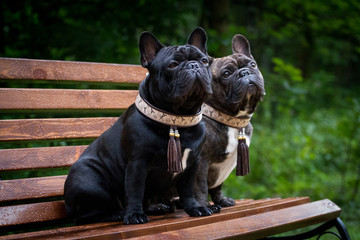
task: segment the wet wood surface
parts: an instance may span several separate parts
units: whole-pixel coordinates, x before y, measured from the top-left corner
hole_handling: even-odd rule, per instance
[[[87,145],[83,145],[79,146],[50,147],[29,148],[7,149],[0,149],[0,171],[28,170],[52,168],[60,168],[69,167],[79,158],[82,153],[87,147]]]
[[[80,138],[96,138],[113,125],[118,118],[116,117],[100,117],[98,118],[64,118],[42,119],[24,119],[4,120],[0,120],[0,141],[10,141],[33,140],[48,140]]]
[[[23,79],[46,80],[80,81],[93,82],[132,83],[139,83],[145,79],[147,71],[146,69],[138,65],[117,64],[97,63],[85,62],[63,61],[45,60],[23,59],[0,58],[0,79]]]
[[[150,222],[145,224],[133,225],[124,225],[121,223],[108,223],[92,224],[81,226],[76,226],[38,232],[0,237],[0,239],[38,239],[42,238],[63,239],[79,238],[94,239],[129,239],[133,238],[142,239],[224,239],[229,238],[256,239],[333,219],[340,215],[340,209],[330,201],[326,199],[310,203],[308,198],[290,198],[288,199],[239,200],[238,199],[236,207],[223,208],[221,213],[212,215],[207,217],[190,217],[183,211],[179,210],[172,214],[150,217]],[[34,211],[33,205],[30,209]],[[49,211],[53,213],[57,211]]]
[[[53,201],[51,202],[44,202],[29,204],[18,205],[14,206],[0,207],[0,216],[2,216],[0,219],[0,226],[5,226],[21,224],[28,223],[32,223],[41,222],[60,219],[67,217],[66,216],[64,201]],[[9,236],[0,237],[7,240]]]
[[[105,110],[112,109],[125,109],[135,102],[135,100],[138,90],[92,90],[84,89],[86,90],[70,89],[40,89],[18,88],[0,88],[0,110],[43,110],[45,109],[50,110],[54,109],[58,110],[73,109],[101,109]]]
[[[302,205],[271,211],[255,214],[251,214],[244,217],[231,219],[220,222],[215,221],[211,223],[198,226],[169,231],[164,231],[159,233],[138,237],[139,240],[146,239],[154,240],[161,239],[238,239],[251,240],[258,239],[296,229],[305,227],[314,224],[329,221],[339,216],[341,210],[328,199],[323,200]],[[92,237],[92,239],[101,239],[102,235],[97,237]]]
[[[1,193],[0,198],[0,202],[8,201],[29,199],[49,197],[62,196],[63,195],[64,183],[67,176],[51,176],[49,177],[43,177],[20,179],[8,180],[4,180],[0,181],[0,191]]]

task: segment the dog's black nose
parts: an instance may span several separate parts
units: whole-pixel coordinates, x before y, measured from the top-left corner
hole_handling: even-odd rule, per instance
[[[240,69],[239,76],[242,77],[252,74],[251,73],[248,69],[247,69],[242,69],[241,71]]]
[[[196,62],[190,62],[187,64],[187,68],[190,69],[195,70],[200,68],[199,64]]]

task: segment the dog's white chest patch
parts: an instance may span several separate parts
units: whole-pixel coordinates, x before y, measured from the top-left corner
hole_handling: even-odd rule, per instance
[[[184,151],[182,158],[182,164],[183,170],[185,170],[187,166],[187,161],[190,151],[191,151],[190,148],[186,148]]]
[[[226,152],[228,152],[228,154],[226,158],[223,162],[219,163],[215,163],[210,166],[211,168],[217,172],[218,172],[218,176],[216,180],[209,188],[214,188],[218,186],[224,182],[230,174],[235,167],[237,163],[237,158],[238,140],[238,136],[239,130],[235,128],[229,127],[228,128],[227,136],[228,140],[228,144],[226,148]],[[246,142],[248,146],[250,143],[248,136],[246,136]]]
[[[182,160],[181,159],[182,163],[182,167],[184,171],[185,170],[187,166],[187,161],[189,154],[191,150],[190,148],[186,148],[183,153]],[[174,173],[174,178],[177,174],[179,173]]]

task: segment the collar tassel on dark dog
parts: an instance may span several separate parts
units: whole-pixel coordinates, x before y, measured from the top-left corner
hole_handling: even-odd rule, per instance
[[[171,126],[170,129],[169,134],[169,138],[167,151],[168,171],[171,172],[179,172],[183,171],[181,159],[182,159],[181,146],[180,139],[180,135],[176,127]]]
[[[160,123],[170,126],[168,146],[167,149],[167,156],[168,172],[179,172],[183,171],[182,162],[182,153],[180,139],[180,135],[177,127],[185,128],[194,126],[200,123],[202,116],[202,112],[201,110],[197,113],[193,115],[176,115],[162,110],[152,105],[144,99],[138,93],[135,103],[136,107],[142,114],[148,118]]]
[[[239,176],[244,176],[248,174],[249,174],[250,169],[249,166],[249,149],[247,143],[246,145],[245,128],[241,128],[238,135],[238,145],[237,160],[236,175]]]

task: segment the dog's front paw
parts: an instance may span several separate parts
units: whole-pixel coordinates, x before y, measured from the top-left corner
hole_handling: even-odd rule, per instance
[[[123,219],[123,223],[127,225],[130,224],[141,224],[146,223],[150,220],[149,219],[144,213],[138,213],[134,214],[128,214],[124,215]]]
[[[204,216],[208,216],[212,215],[213,211],[210,208],[206,207],[193,207],[185,211],[192,217]]]
[[[234,200],[231,198],[227,197],[223,197],[223,198],[216,202],[216,204],[221,206],[222,207],[227,207],[234,206],[236,204]]]
[[[153,204],[149,206],[147,210],[146,209],[147,214],[152,215],[165,215],[163,214],[174,212],[174,209],[172,208],[168,205],[160,203],[156,204]]]
[[[210,208],[213,212],[214,213],[220,213],[221,212],[221,208],[223,208],[219,205],[215,204],[213,205],[209,205],[208,208]]]

